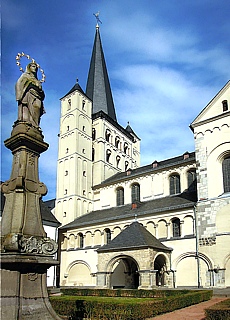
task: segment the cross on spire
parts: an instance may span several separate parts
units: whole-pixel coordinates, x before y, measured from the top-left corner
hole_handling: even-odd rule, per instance
[[[100,21],[99,16],[100,12],[98,11],[97,13],[93,13],[93,14],[95,17],[97,22],[97,26],[99,26],[98,23],[100,22],[102,25],[101,19]]]

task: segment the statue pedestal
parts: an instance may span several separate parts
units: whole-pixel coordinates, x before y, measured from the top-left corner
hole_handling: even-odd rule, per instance
[[[49,267],[59,263],[51,258],[37,255],[19,254],[12,254],[3,253],[1,256],[1,274],[2,278],[1,283],[2,290],[1,291],[1,318],[15,320],[13,319],[28,320],[34,319],[41,320],[61,319],[55,314],[49,301],[46,283],[46,272]]]
[[[16,121],[11,134],[11,137],[5,141],[5,146],[12,151],[13,159],[11,175],[10,179],[2,184],[1,187],[6,199],[2,219],[1,246],[1,293],[2,297],[1,304],[1,313],[2,319],[16,320],[33,319],[39,320],[60,319],[55,313],[51,306],[48,297],[46,282],[46,272],[49,267],[59,263],[53,259],[53,255],[57,252],[57,245],[54,240],[48,238],[43,228],[40,210],[40,198],[47,193],[46,185],[40,182],[38,176],[38,159],[41,153],[47,150],[48,144],[43,141],[43,136],[40,128],[34,127],[29,123],[21,121]]]

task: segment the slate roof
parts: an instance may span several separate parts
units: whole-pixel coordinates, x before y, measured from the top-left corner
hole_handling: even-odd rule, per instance
[[[54,226],[59,227],[61,224],[52,213],[50,208],[41,200],[40,203],[40,207],[42,219],[43,223],[45,224]]]
[[[148,201],[138,203],[136,209],[132,209],[132,205],[130,204],[110,208],[102,210],[93,211],[80,217],[76,219],[70,223],[61,227],[61,229],[67,230],[69,229],[86,226],[109,222],[122,220],[127,219],[131,219],[135,217],[143,217],[151,214],[152,216],[156,215],[160,213],[178,210],[186,208],[193,208],[197,200],[196,193],[182,193],[178,195],[164,197]]]
[[[150,248],[157,249],[163,251],[172,251],[172,249],[167,247],[164,245],[157,239],[144,227],[139,223],[135,221],[125,229],[118,235],[108,244],[103,246],[96,251],[101,252],[115,251],[126,250],[139,249]]]
[[[193,162],[195,162],[195,152],[188,152],[184,153],[188,154],[188,158],[184,159],[184,154],[182,155],[167,159],[159,162],[155,160],[152,164],[150,164],[136,168],[137,169],[129,169],[126,171],[119,173],[116,174],[105,180],[99,185],[94,186],[93,189],[96,189],[112,183],[116,183],[119,181],[127,180],[128,179],[132,179],[135,177],[145,174],[149,174],[152,172],[158,171],[164,169],[182,164],[184,165]],[[157,164],[154,168],[153,163]]]
[[[62,97],[61,99],[65,98],[66,96],[76,91],[78,91],[85,95],[86,95],[81,87],[78,82],[70,89],[70,90],[67,94]]]
[[[96,113],[101,110],[111,117],[115,121],[117,120],[114,105],[110,84],[107,69],[100,36],[99,30],[99,26],[97,26],[92,54],[88,76],[87,84],[86,89],[86,94],[93,102],[93,109],[92,114]]]

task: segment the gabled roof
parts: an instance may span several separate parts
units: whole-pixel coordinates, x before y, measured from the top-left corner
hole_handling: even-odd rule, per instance
[[[99,252],[125,250],[139,249],[150,248],[157,249],[163,251],[172,251],[172,249],[167,247],[164,245],[149,232],[146,228],[142,226],[139,222],[135,221],[125,229],[118,235],[108,244],[103,246],[97,250]]]
[[[91,99],[93,103],[93,107],[92,112],[93,114],[98,112],[102,110],[104,112],[116,122],[116,115],[113,100],[109,79],[106,64],[102,47],[102,44],[99,31],[99,27],[97,24],[94,43],[90,65],[86,89],[86,95]]]
[[[85,95],[86,95],[81,87],[77,81],[76,84],[72,87],[68,93],[61,98],[62,99],[69,95],[70,94],[76,91],[78,91]]]
[[[164,212],[170,212],[187,208],[193,208],[197,200],[196,193],[185,193],[187,192],[177,195],[164,197],[152,200],[139,203],[138,204],[136,209],[132,209],[132,205],[130,204],[110,208],[101,210],[93,211],[78,218],[68,224],[61,227],[60,229],[67,230],[85,226],[101,224],[114,221],[121,221],[125,219],[133,219],[134,216],[139,217],[143,217],[151,214],[152,216],[157,215]]]
[[[225,100],[230,100],[230,79],[224,86],[211,100],[193,121],[190,126],[192,129],[201,123],[204,123],[209,120],[225,116],[230,113],[228,112],[223,112],[222,101]]]

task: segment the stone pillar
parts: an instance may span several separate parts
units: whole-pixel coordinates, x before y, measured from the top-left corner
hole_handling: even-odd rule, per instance
[[[10,180],[3,183],[1,187],[6,199],[2,219],[1,250],[2,299],[1,304],[2,308],[1,313],[2,319],[19,320],[27,320],[35,319],[39,320],[60,319],[55,313],[51,306],[48,297],[46,282],[46,272],[49,267],[59,263],[52,259],[57,250],[57,245],[54,240],[48,238],[43,228],[40,211],[40,198],[47,193],[46,185],[40,182],[38,176],[38,159],[41,153],[47,150],[48,144],[43,141],[43,137],[41,129],[25,121],[16,121],[14,125],[10,138],[5,141],[5,146],[12,151],[13,157],[13,162]]]
[[[156,288],[156,274],[157,270],[140,270],[139,273],[140,277],[140,281],[138,289],[149,289]]]
[[[109,288],[108,285],[107,272],[97,272],[96,277],[97,275],[97,287],[102,288]]]

